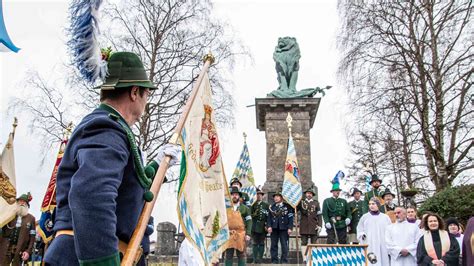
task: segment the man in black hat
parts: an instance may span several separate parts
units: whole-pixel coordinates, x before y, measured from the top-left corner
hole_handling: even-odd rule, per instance
[[[378,175],[375,174],[371,176],[371,181],[368,183],[372,186],[372,190],[369,191],[365,193],[364,198],[364,205],[363,212],[364,214],[368,212],[369,208],[368,209],[369,204],[369,200],[373,197],[379,198],[378,199],[383,205],[383,201],[382,196],[383,192],[379,189],[382,183],[382,179],[379,179]]]
[[[383,198],[384,203],[380,208],[380,212],[387,214],[390,218],[393,224],[394,223],[396,222],[395,208],[398,207],[394,204],[393,199],[395,198],[395,194],[392,193],[388,187],[387,187],[382,195],[382,200]]]
[[[251,213],[249,208],[241,203],[240,200],[242,194],[237,187],[234,186],[230,188],[230,192],[232,199],[233,207],[232,205],[232,210],[228,210],[227,213],[228,225],[230,233],[230,239],[227,245],[227,248],[225,252],[225,260],[224,262],[225,266],[232,266],[233,257],[235,253],[238,258],[238,266],[242,266],[246,265],[245,256],[246,242],[251,239],[252,221]]]
[[[297,210],[301,213],[300,218],[301,251],[302,252],[303,260],[306,261],[306,256],[304,255],[306,251],[306,247],[310,238],[310,244],[316,244],[317,239],[322,226],[321,211],[320,205],[318,201],[314,199],[315,193],[311,187],[303,192],[305,197],[298,206]]]
[[[349,226],[348,227],[348,233],[349,233],[348,237],[348,241],[349,243],[358,244],[357,235],[357,226],[360,219],[363,214],[364,203],[361,199],[362,192],[358,188],[354,188],[352,193],[351,196],[355,198],[354,199],[353,201],[349,202],[349,206],[352,216],[351,222]]]
[[[120,265],[120,253],[124,254],[136,226],[145,201],[151,201],[154,195],[149,191],[154,174],[165,155],[171,156],[171,165],[176,162],[180,153],[179,145],[164,145],[157,152],[157,158],[146,168],[139,148],[131,128],[141,117],[145,109],[149,96],[156,87],[148,78],[144,67],[140,59],[136,54],[127,52],[118,52],[111,55],[108,61],[108,75],[103,85],[99,86],[101,104],[78,124],[70,138],[57,173],[57,205],[54,229],[55,237],[45,255],[46,265]],[[140,259],[134,258],[136,262]]]
[[[269,213],[269,204],[263,201],[264,192],[257,187],[257,198],[255,202],[251,207],[252,219],[252,228],[253,250],[253,255],[254,263],[261,263],[263,256],[265,247],[266,229],[266,225]]]
[[[276,192],[273,196],[274,203],[269,207],[269,215],[267,221],[267,230],[271,235],[271,261],[276,264],[281,263],[288,263],[289,240],[289,236],[293,229],[293,225],[294,213],[293,208],[287,204],[283,202],[283,198],[281,192]],[[278,257],[278,242],[280,242],[281,248],[281,257],[279,261]]]
[[[339,197],[341,190],[338,183],[334,183],[331,192],[333,196],[324,200],[323,205],[323,209],[322,214],[324,219],[326,230],[328,236],[327,243],[330,244],[347,244],[347,227],[351,221],[351,214],[349,206],[346,200]]]

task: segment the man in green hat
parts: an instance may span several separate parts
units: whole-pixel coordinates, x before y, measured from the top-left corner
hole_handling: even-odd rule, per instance
[[[238,178],[236,177],[235,177],[231,179],[229,183],[230,183],[230,187],[237,187],[240,191],[242,188],[242,184]],[[241,196],[242,195],[240,199],[241,201],[241,203],[245,204],[245,205],[250,207],[250,206],[249,202],[250,198],[247,193],[243,192],[241,192]]]
[[[30,192],[23,194],[17,198],[17,202],[18,208],[16,217],[2,228],[0,231],[0,265],[9,265],[18,266],[29,260],[33,251],[33,247],[35,240],[36,232],[35,217],[29,213],[30,203],[32,199]]]
[[[359,221],[363,214],[364,204],[363,200],[361,198],[362,192],[358,188],[354,188],[350,196],[354,197],[354,201],[349,202],[349,207],[352,215],[351,222],[348,229],[349,229],[348,242],[351,243],[357,244],[358,243],[357,236],[357,226]]]
[[[379,200],[382,204],[384,203],[382,197],[383,191],[379,189],[382,183],[382,179],[379,179],[378,175],[375,174],[371,176],[371,181],[368,183],[372,186],[372,190],[369,191],[365,193],[364,198],[364,207],[363,212],[364,214],[368,212],[369,208],[368,209],[369,201],[372,197],[375,197],[379,199]]]
[[[253,250],[253,255],[254,263],[261,263],[263,257],[265,246],[266,230],[266,226],[267,220],[269,213],[269,204],[263,201],[264,192],[257,187],[257,198],[251,208],[252,218],[252,228]]]
[[[349,206],[346,200],[339,197],[341,190],[339,187],[339,183],[335,183],[332,187],[331,192],[333,196],[324,200],[323,205],[323,209],[322,213],[324,220],[328,238],[327,239],[328,244],[347,244],[347,227],[351,221],[351,214]]]
[[[301,201],[297,208],[300,213],[300,224],[301,246],[301,250],[304,262],[306,259],[305,253],[307,244],[309,239],[311,244],[316,244],[317,239],[322,226],[321,211],[319,202],[315,198],[314,200],[315,193],[312,188],[309,188],[303,192],[305,198]]]
[[[46,265],[120,265],[120,252],[123,255],[130,240],[145,202],[152,200],[154,195],[149,191],[155,172],[165,155],[171,156],[170,166],[176,162],[180,153],[179,146],[166,144],[159,149],[156,157],[148,167],[144,167],[142,155],[131,128],[141,117],[145,109],[149,96],[156,87],[148,78],[144,67],[140,59],[136,54],[127,52],[118,52],[111,55],[108,61],[108,75],[100,90],[100,98],[101,104],[78,124],[70,138],[57,173],[57,206],[54,227],[55,237],[45,255]],[[139,258],[134,258],[137,263]]]
[[[235,253],[238,258],[238,266],[246,265],[246,244],[251,238],[252,225],[252,221],[251,212],[249,208],[240,202],[242,194],[239,189],[235,186],[230,188],[230,192],[232,199],[232,210],[227,210],[228,225],[230,233],[230,239],[227,245],[227,248],[225,252],[225,260],[224,262],[225,266],[232,266],[233,262],[233,258]]]

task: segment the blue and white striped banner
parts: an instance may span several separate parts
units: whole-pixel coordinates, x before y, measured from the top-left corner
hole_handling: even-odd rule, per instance
[[[288,146],[287,157],[285,167],[284,179],[283,186],[282,195],[285,200],[294,208],[298,205],[302,198],[302,189],[300,181],[300,173],[297,161],[296,152],[292,136],[290,134],[288,142]]]
[[[256,187],[255,187],[253,171],[251,165],[249,153],[247,144],[244,142],[243,150],[242,151],[240,157],[233,174],[231,178],[237,178],[242,184],[241,192],[248,194],[249,198],[249,204],[252,205],[256,200]]]
[[[311,266],[326,266],[341,265],[362,266],[366,266],[365,248],[361,246],[356,246],[350,247],[342,246],[338,247],[334,246],[330,246],[326,247],[312,247],[310,260],[311,262]]]

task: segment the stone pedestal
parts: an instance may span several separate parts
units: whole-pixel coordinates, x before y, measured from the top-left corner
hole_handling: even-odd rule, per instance
[[[169,222],[163,222],[158,224],[156,229],[157,235],[157,240],[155,248],[155,254],[158,255],[172,255],[176,254],[175,235],[177,229],[175,225],[173,223]]]
[[[310,130],[313,126],[321,98],[289,98],[285,99],[279,98],[255,98],[257,128],[261,131],[265,131],[266,143],[266,181],[263,187],[269,202],[272,202],[273,194],[277,191],[281,190],[283,183],[284,168],[287,152],[288,130],[286,119],[289,112],[293,118],[292,125],[292,135],[295,143],[296,153],[300,170],[303,190],[308,188],[315,184],[312,182],[311,167],[310,136]],[[317,188],[315,188],[316,196],[317,199]]]

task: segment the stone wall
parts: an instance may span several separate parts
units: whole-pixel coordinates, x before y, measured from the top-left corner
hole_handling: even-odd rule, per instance
[[[304,190],[313,186],[311,167],[311,153],[310,130],[313,126],[319,105],[320,99],[316,98],[279,99],[275,98],[264,98],[262,99],[256,99],[257,128],[262,131],[265,131],[266,145],[266,181],[263,188],[271,202],[272,194],[281,189],[283,181],[284,168],[287,152],[287,145],[289,133],[286,119],[289,112],[292,117],[292,136],[295,143],[296,152],[301,175],[301,182]]]

